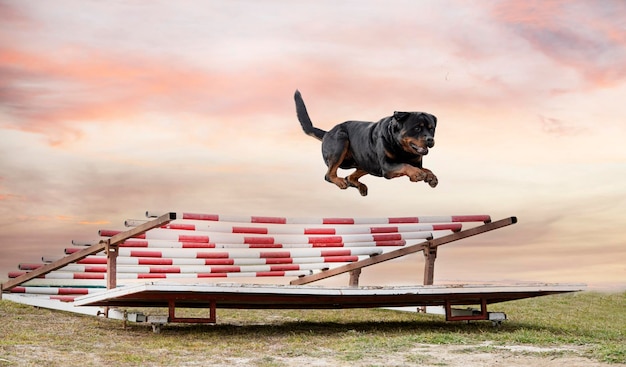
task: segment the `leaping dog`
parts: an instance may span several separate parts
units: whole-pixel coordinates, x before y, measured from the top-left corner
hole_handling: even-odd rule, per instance
[[[350,186],[357,188],[362,196],[366,196],[368,192],[367,186],[359,181],[360,177],[368,174],[389,179],[402,176],[408,176],[412,182],[424,181],[434,188],[439,181],[432,171],[423,167],[422,159],[435,144],[434,137],[437,119],[434,115],[422,112],[397,112],[376,122],[348,121],[338,124],[328,131],[314,127],[309,116],[300,92],[296,90],[294,97],[298,119],[305,133],[322,142],[322,155],[328,169],[325,175],[325,180],[334,184],[343,190]],[[356,170],[345,178],[338,177],[337,172],[339,168],[346,169],[355,168]]]

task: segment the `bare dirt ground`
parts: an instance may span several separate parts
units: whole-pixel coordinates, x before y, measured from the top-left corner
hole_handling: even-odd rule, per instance
[[[408,352],[383,354],[379,358],[354,361],[337,360],[332,354],[322,358],[298,357],[285,358],[281,357],[236,358],[223,357],[219,362],[207,356],[204,358],[197,355],[178,356],[173,365],[171,358],[166,365],[171,366],[203,366],[210,365],[214,367],[239,366],[278,367],[296,366],[329,367],[411,366],[434,367],[498,367],[502,366],[519,367],[622,367],[626,364],[611,364],[594,361],[583,356],[586,348],[577,346],[558,346],[549,348],[529,346],[494,346],[487,343],[473,345],[436,345],[420,344]],[[0,357],[0,366],[38,366],[46,360],[48,366],[97,366],[104,362],[96,353],[75,353],[45,348],[41,346],[25,345],[17,348],[22,349],[21,358]],[[159,362],[141,363],[122,363],[127,366],[160,366]],[[167,353],[167,349],[160,352]]]
[[[340,361],[329,355],[327,358],[311,358],[305,357],[283,358],[272,358],[265,361],[244,358],[224,360],[224,364],[215,364],[212,366],[242,366],[259,365],[276,366],[349,367],[394,366],[447,367],[562,367],[622,367],[626,364],[603,363],[584,357],[585,348],[577,346],[560,346],[547,348],[530,346],[491,346],[489,342],[484,344],[459,346],[455,345],[430,345],[424,344],[416,346],[412,351],[401,353],[391,353],[374,360],[347,361]],[[182,364],[188,366],[196,364],[186,364]]]
[[[615,364],[608,364],[594,361],[582,356],[585,351],[583,347],[571,346],[562,346],[549,348],[529,346],[491,346],[487,343],[475,346],[441,345],[426,345],[415,350],[430,357],[420,366],[479,367],[493,367],[497,366],[526,367],[555,367],[559,366],[582,367],[619,366]]]

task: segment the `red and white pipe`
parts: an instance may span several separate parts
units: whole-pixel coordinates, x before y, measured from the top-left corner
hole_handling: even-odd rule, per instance
[[[216,221],[243,223],[291,224],[320,224],[343,225],[366,224],[393,224],[416,223],[444,223],[467,222],[490,222],[490,215],[463,215],[441,216],[394,217],[355,218],[351,217],[339,218],[335,217],[317,218],[274,217],[270,216],[240,216],[178,212],[176,215],[178,219],[189,220]],[[149,218],[157,217],[163,213],[152,211],[147,211],[145,215]]]
[[[259,265],[225,265],[209,266],[201,265],[159,266],[139,265],[133,266],[131,265],[117,266],[117,274],[124,273],[140,274],[147,273],[183,273],[187,274],[206,273],[227,273],[250,272],[265,272],[324,269],[330,267],[325,263],[311,263],[309,264],[281,264]],[[107,270],[106,266],[71,264],[56,271],[58,272],[81,273],[106,273]]]
[[[254,234],[273,235],[281,234],[302,235],[330,235],[353,234],[371,234],[392,233],[447,230],[458,231],[462,229],[462,223],[422,224],[411,224],[399,226],[361,226],[357,225],[339,226],[314,227],[298,226],[247,226],[217,223],[209,223],[197,221],[193,223],[171,223],[160,228],[163,229],[197,231],[204,231],[224,233]],[[125,227],[134,227],[146,222],[141,220],[125,220]]]
[[[313,270],[276,270],[272,271],[249,272],[245,271],[240,272],[190,273],[117,273],[117,279],[129,280],[138,279],[185,279],[208,278],[219,277],[217,278],[234,277],[259,277],[282,276],[301,276],[313,274]],[[67,282],[85,280],[106,280],[106,273],[77,273],[58,271],[53,271],[39,277],[38,279],[62,280]],[[9,273],[9,278],[14,278],[24,273],[13,272]]]
[[[15,293],[35,294],[50,295],[84,295],[93,293],[102,292],[102,290],[97,288],[75,288],[39,287],[19,286],[11,289],[10,292]]]
[[[186,258],[162,258],[140,257],[117,257],[117,265],[219,265],[252,265],[275,264],[289,264],[322,263],[353,262],[367,258],[368,256],[329,256],[327,257],[313,257],[291,258],[246,258],[240,259],[226,258],[208,259]],[[107,258],[103,255],[93,255],[76,262],[77,264],[96,265],[107,265]],[[27,264],[29,266],[20,270],[34,270],[44,264]]]
[[[255,249],[202,249],[202,252],[195,249],[171,249],[149,250],[130,248],[119,248],[118,256],[125,257],[141,257],[164,258],[192,258],[205,259],[228,258],[289,258],[342,256],[379,255],[384,251],[379,247],[373,247],[371,248],[343,248],[336,249],[312,248],[283,250],[281,249],[268,249],[264,251],[260,251]],[[80,248],[66,248],[64,253],[69,254],[80,251]]]
[[[148,240],[132,239],[124,242],[119,245],[121,247],[146,248],[226,248],[311,248],[346,247],[400,247],[406,245],[407,241],[402,239],[400,240],[378,241],[356,242],[322,243],[311,243],[281,244],[277,243],[265,244],[234,244],[214,243],[192,242],[187,242],[160,240]],[[91,244],[77,241],[71,241],[76,246],[88,246]]]
[[[419,232],[388,233],[376,234],[362,234],[328,235],[264,235],[250,236],[237,233],[218,233],[198,231],[161,229],[157,228],[133,238],[187,242],[238,244],[282,244],[286,243],[295,244],[332,243],[355,242],[370,242],[415,239],[428,239],[432,238],[432,233],[423,231]],[[111,237],[120,233],[121,231],[104,229],[99,231],[99,235],[105,237]]]

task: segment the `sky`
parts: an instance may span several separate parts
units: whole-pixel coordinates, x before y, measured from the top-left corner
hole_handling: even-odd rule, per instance
[[[300,217],[372,217],[467,214],[489,214],[494,220],[516,215],[518,224],[442,247],[435,268],[435,282],[536,282],[587,283],[591,289],[626,289],[626,32],[626,4],[623,0],[543,1],[398,0],[384,1],[154,1],[0,0],[0,281],[19,264],[61,255],[72,240],[96,240],[98,229],[123,229],[125,219],[142,219],[146,210]],[[437,116],[436,144],[424,158],[424,165],[439,177],[436,189],[404,177],[388,180],[367,175],[360,180],[369,186],[369,196],[361,197],[356,189],[341,190],[325,181],[319,142],[303,133],[296,118],[292,94],[299,88],[315,126],[326,130],[345,120],[376,121],[397,111],[425,111]],[[421,283],[423,262],[420,254],[363,271],[362,281],[374,284]]]

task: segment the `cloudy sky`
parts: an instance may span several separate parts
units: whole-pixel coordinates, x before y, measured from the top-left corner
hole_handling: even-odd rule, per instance
[[[461,214],[490,214],[494,220],[517,215],[519,224],[440,249],[434,281],[509,281],[585,282],[596,288],[626,288],[626,17],[625,1],[385,1],[70,1],[0,0],[0,280],[19,263],[60,254],[72,239],[95,239],[99,228],[122,229],[124,219],[141,218],[145,210],[180,211],[238,215],[323,216],[403,216]],[[325,181],[319,142],[303,134],[296,119],[293,97],[296,88],[302,93],[315,125],[326,130],[342,120],[377,120],[398,110],[427,111],[439,117],[435,146],[423,162],[439,177],[439,187],[410,182],[406,177],[389,180],[367,176],[361,180],[369,186],[369,197],[360,197],[355,189],[341,190]],[[418,255],[386,268],[365,270],[364,279],[392,283],[421,282],[422,259]]]

